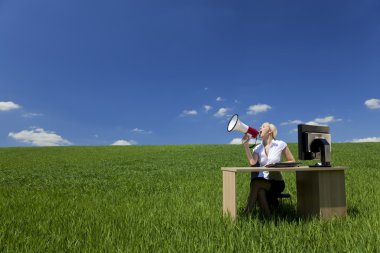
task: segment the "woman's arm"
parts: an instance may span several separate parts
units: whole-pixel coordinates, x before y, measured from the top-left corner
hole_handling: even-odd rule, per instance
[[[243,144],[245,149],[246,155],[247,158],[250,164],[250,165],[254,165],[256,164],[258,159],[258,155],[255,153],[252,155],[251,151],[249,147],[249,141],[248,141],[244,143]]]
[[[285,157],[288,162],[295,162],[295,160],[289,148],[288,147],[287,145],[282,152],[283,156]]]

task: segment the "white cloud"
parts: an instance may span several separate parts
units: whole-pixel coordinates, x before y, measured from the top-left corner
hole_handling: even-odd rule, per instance
[[[323,118],[316,118],[314,121],[321,124],[324,124],[332,122],[337,121],[334,117],[335,116],[327,116]]]
[[[213,107],[209,105],[205,105],[203,106],[204,108],[206,113],[213,108]]]
[[[306,124],[311,125],[327,125],[328,123],[342,121],[342,119],[335,119],[335,117],[333,116],[327,116],[323,118],[317,118],[313,120],[306,123]]]
[[[222,96],[221,98],[220,96],[216,98],[216,101],[220,102],[223,101]]]
[[[152,131],[149,131],[137,128],[135,128],[131,131],[134,133],[145,134],[152,134]]]
[[[110,145],[119,146],[123,146],[136,145],[137,143],[136,141],[132,140],[129,141],[125,140],[118,140],[116,141]]]
[[[279,125],[295,125],[302,124],[302,121],[298,120],[288,120],[287,122],[283,122]]]
[[[30,130],[23,130],[17,133],[11,132],[7,135],[10,137],[18,141],[26,143],[29,143],[36,146],[54,146],[71,145],[73,144],[69,141],[64,139],[59,135],[52,131],[45,131],[44,129],[40,128],[34,128]]]
[[[39,117],[44,116],[42,113],[26,113],[22,115],[22,117],[29,118]]]
[[[356,142],[354,143],[363,142],[380,142],[380,137],[367,137],[369,138],[355,139],[354,139],[351,141],[349,142]]]
[[[227,108],[221,108],[213,115],[216,117],[222,117],[226,116],[227,112],[228,114],[229,109]]]
[[[303,124],[309,125],[322,126],[328,125],[327,124],[329,123],[342,121],[342,119],[337,119],[333,116],[327,116],[323,118],[316,118],[313,120],[309,121]],[[294,121],[289,120],[289,121],[281,123],[280,125],[285,125],[302,124],[303,122],[299,120],[292,120]],[[289,131],[290,134],[297,133],[298,131],[297,127]]]
[[[315,125],[317,126],[322,125],[314,121],[310,121],[305,123],[307,125]]]
[[[247,113],[247,114],[252,115],[254,115],[258,113],[264,112],[272,108],[270,105],[264,104],[255,104],[257,105],[253,105],[249,106]]]
[[[181,115],[182,116],[194,116],[198,115],[198,112],[195,110],[184,110]]]
[[[144,132],[144,130],[137,128],[135,128],[131,131],[136,133],[140,133]]]
[[[380,99],[370,99],[365,101],[365,105],[370,109],[379,109],[380,107]]]
[[[13,102],[9,101],[7,102],[0,102],[0,111],[7,111],[15,109],[17,109],[21,108],[21,106]]]

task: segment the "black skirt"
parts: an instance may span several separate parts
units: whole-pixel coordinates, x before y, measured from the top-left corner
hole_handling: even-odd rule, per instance
[[[268,180],[260,177],[256,177],[251,179],[251,184],[252,184],[257,180],[264,180],[270,183],[271,186],[269,190],[267,192],[266,190],[266,195],[269,206],[273,207],[277,207],[278,205],[278,197],[281,192],[285,189],[285,183],[282,179],[281,181],[277,180]]]

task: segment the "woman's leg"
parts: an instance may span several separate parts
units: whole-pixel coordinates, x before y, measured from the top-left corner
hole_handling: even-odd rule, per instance
[[[260,205],[264,212],[265,216],[269,216],[270,214],[270,210],[269,205],[267,200],[266,191],[264,189],[260,189],[258,193],[258,198]]]
[[[250,185],[249,196],[248,196],[246,208],[245,207],[244,213],[247,214],[251,212],[254,206],[254,195],[253,197],[254,191],[254,184],[255,180],[252,180]]]
[[[270,189],[271,185],[267,180],[253,180],[251,183],[250,192],[247,203],[247,206],[245,210],[245,213],[248,213],[252,211],[258,198],[259,191],[262,190],[268,191]],[[268,205],[266,199],[264,204],[264,206],[266,202],[267,207]]]
[[[267,201],[270,208],[270,210],[276,209],[277,208],[279,204],[278,199],[279,194],[284,190],[285,186],[285,182],[284,181],[280,181],[272,180],[269,182],[271,183],[271,187],[269,191],[267,193],[266,191],[267,197]]]

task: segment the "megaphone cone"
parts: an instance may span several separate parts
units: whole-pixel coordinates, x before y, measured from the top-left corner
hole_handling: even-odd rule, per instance
[[[251,138],[256,138],[258,134],[258,131],[255,129],[247,125],[240,121],[237,114],[233,115],[229,122],[227,126],[227,131],[229,132],[234,131],[238,131],[244,134],[248,134]],[[249,140],[250,139],[244,141],[244,142]]]

